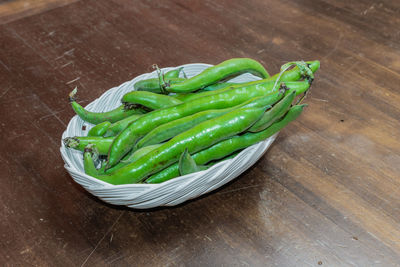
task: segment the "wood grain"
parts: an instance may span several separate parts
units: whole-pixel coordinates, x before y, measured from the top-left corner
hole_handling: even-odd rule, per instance
[[[394,0],[376,2],[335,0],[245,1],[178,0],[162,1],[107,0],[82,0],[58,8],[16,19],[0,26],[0,154],[1,179],[0,196],[0,234],[4,242],[0,242],[0,261],[5,265],[102,266],[400,266],[400,90],[400,4]],[[301,117],[282,131],[269,151],[256,164],[237,179],[217,191],[177,207],[139,211],[105,204],[76,185],[65,170],[59,152],[61,135],[73,114],[66,97],[73,87],[79,86],[79,102],[86,105],[108,89],[151,69],[151,65],[155,63],[162,67],[198,62],[215,64],[232,57],[249,57],[259,60],[273,74],[287,61],[320,59],[321,66],[306,101],[309,105]]]
[[[0,0],[0,24],[2,24],[28,16],[36,14],[69,4],[70,3],[78,1],[79,0],[4,0]]]

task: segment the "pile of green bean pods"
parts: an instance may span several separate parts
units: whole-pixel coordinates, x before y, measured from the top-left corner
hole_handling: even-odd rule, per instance
[[[216,163],[234,157],[243,149],[266,139],[282,129],[301,114],[306,104],[301,104],[314,79],[314,74],[320,67],[319,61],[297,61],[284,64],[278,73],[271,76],[261,64],[255,60],[247,58],[233,58],[211,67],[191,78],[187,78],[182,67],[164,73],[156,67],[159,78],[142,80],[133,85],[132,91],[122,97],[120,106],[113,110],[101,113],[89,112],[75,101],[76,89],[68,95],[72,108],[82,120],[95,125],[89,131],[87,136],[66,137],[63,141],[66,147],[82,151],[84,167],[86,174],[113,185],[138,183],[160,183],[187,174],[205,170]],[[244,73],[250,73],[262,79],[245,83],[232,83],[227,80]]]

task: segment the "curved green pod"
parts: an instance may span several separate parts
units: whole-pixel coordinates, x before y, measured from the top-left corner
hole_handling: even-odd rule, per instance
[[[180,176],[196,172],[207,169],[209,167],[205,166],[197,165],[193,158],[191,156],[187,149],[184,150],[186,151],[184,151],[179,159],[178,165],[179,169]]]
[[[227,160],[233,158],[238,154],[239,154],[239,151],[236,152],[232,154],[221,159],[217,160],[211,162],[206,165],[197,165],[193,158],[189,153],[185,151],[180,158],[180,159],[178,163],[179,176],[187,175],[188,174],[205,170],[222,161]],[[170,166],[175,166],[175,164],[174,164]]]
[[[116,137],[110,149],[108,156],[108,163],[107,168],[111,167],[117,163],[123,156],[131,150],[139,139],[158,126],[165,123],[206,110],[213,109],[222,109],[236,106],[258,96],[268,96],[270,99],[269,106],[275,103],[283,97],[279,92],[280,86],[276,87],[271,83],[255,84],[245,87],[233,88],[220,93],[200,98],[167,108],[153,111],[144,115],[132,123]],[[289,90],[296,90],[296,94],[306,91],[310,86],[309,81],[301,81],[299,82],[291,82],[285,83],[285,87]]]
[[[225,79],[237,76],[244,73],[250,73],[254,75],[264,79],[269,77],[268,73],[262,65],[258,62],[252,59],[248,58],[234,58],[225,61],[219,64],[206,69],[199,74],[182,82],[174,84],[170,84],[166,83],[160,84],[168,91],[177,93],[192,92],[210,85],[222,80]]]
[[[210,119],[216,117],[220,116],[230,111],[230,109],[225,109],[221,110],[208,110],[204,111],[185,117],[175,120],[169,122],[165,124],[163,124],[152,130],[137,142],[135,146],[136,148],[140,148],[148,145],[157,144],[170,139],[179,134],[189,129],[202,122]]]
[[[220,116],[229,112],[233,109],[243,107],[262,107],[267,106],[272,103],[270,95],[267,95],[251,99],[239,105],[230,108],[222,109],[214,109],[202,111],[189,116],[184,117],[161,125],[152,130],[139,140],[135,146],[135,148],[139,148],[153,144],[160,143],[169,139],[187,130],[204,121]],[[271,98],[275,99],[275,96]]]
[[[107,121],[113,123],[135,114],[142,114],[146,112],[142,109],[131,109],[130,107],[126,107],[122,105],[110,111],[104,112],[92,112],[87,110],[75,101],[75,96],[77,92],[76,88],[69,94],[69,100],[73,109],[78,116],[83,120],[90,123],[94,124],[98,124]]]
[[[160,94],[161,93],[163,93],[163,91],[158,78],[152,78],[148,79],[139,81],[134,84],[134,89],[138,91],[147,91]],[[169,78],[164,80],[170,84],[174,84],[182,82],[186,80],[185,78]]]
[[[97,157],[95,150],[97,150],[90,144],[85,147],[83,153],[84,151],[83,157],[84,169],[85,173],[91,176],[94,176],[99,174],[98,170],[97,170],[93,160],[93,158],[96,154]]]
[[[203,91],[194,93],[184,93],[171,96],[185,102],[206,96],[217,94],[230,89],[230,88],[234,88],[266,83],[275,82],[279,77],[279,82],[288,82],[297,81],[303,78],[307,78],[306,74],[302,70],[301,71],[297,65],[293,68],[276,74],[268,78],[261,80],[244,83],[221,83],[215,84],[214,90]],[[313,73],[314,73],[318,70],[320,66],[320,62],[316,60],[317,61],[310,61],[306,62]],[[214,85],[211,85],[210,88]]]
[[[103,136],[106,137],[116,136],[118,134],[128,126],[128,125],[142,116],[141,114],[136,114],[128,117],[112,124],[107,128],[107,130]]]
[[[133,91],[128,93],[127,93],[121,98],[122,103],[130,105],[140,105],[154,110],[171,106],[176,105],[181,103],[183,102],[173,97],[166,95],[158,94],[150,92],[144,91]]]
[[[180,67],[169,71],[164,74],[162,75],[164,75],[164,79],[170,79],[179,78],[181,72],[184,73],[183,71],[183,67]]]
[[[109,149],[113,141],[114,137],[110,137],[106,138],[97,136],[86,136],[80,137],[77,136],[73,137],[68,137],[64,139],[63,140],[64,145],[69,148],[72,148],[77,150],[84,151],[85,147],[90,144],[95,145],[100,155],[107,155]]]
[[[120,184],[138,183],[145,179],[149,175],[158,171],[176,162],[184,150],[188,149],[189,153],[195,153],[231,136],[235,135],[244,131],[262,116],[266,108],[264,107],[258,108],[239,108],[221,116],[201,123],[187,131],[183,132],[149,153],[145,155],[136,161],[108,175],[96,175],[95,177],[101,180],[115,185]]]
[[[270,110],[266,111],[260,119],[253,125],[247,130],[250,132],[258,132],[263,130],[267,128],[276,121],[280,118],[285,115],[285,114],[289,109],[290,108],[293,101],[295,99],[296,93],[295,91],[291,91],[291,92],[273,106]]]
[[[292,121],[299,117],[306,105],[296,105],[289,109],[286,115],[280,120],[275,122],[264,130],[256,133],[249,132],[220,142],[206,149],[196,153],[192,156],[197,165],[202,165],[214,160],[217,160],[225,157],[236,151],[243,149],[266,139],[278,132],[286,126]],[[174,164],[151,176],[144,182],[148,183],[160,183],[179,176],[179,167],[177,163]]]
[[[160,144],[154,144],[156,145],[151,145],[144,147],[141,148],[135,151],[132,151],[125,156],[119,163],[110,168],[106,170],[105,168],[105,164],[102,164],[101,168],[99,169],[98,170],[98,174],[109,174],[131,163],[132,163],[151,151],[162,145]]]
[[[134,84],[134,89],[138,91],[147,91],[155,93],[163,93],[162,89],[160,86],[160,82],[158,78],[149,78],[151,79],[147,79],[139,81]],[[180,73],[183,72],[183,67],[179,67],[181,68],[174,69],[163,74],[163,77],[168,83],[172,84],[181,82],[185,80],[185,78],[179,78]]]
[[[88,135],[89,136],[103,136],[106,132],[112,123],[108,121],[107,121],[100,123],[95,126],[89,130]]]

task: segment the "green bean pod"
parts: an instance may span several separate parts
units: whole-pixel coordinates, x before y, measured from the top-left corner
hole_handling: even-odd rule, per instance
[[[253,86],[257,84],[263,84],[262,86],[266,84],[267,83],[273,84],[273,81],[270,81],[266,79],[262,80],[260,80],[249,82],[237,84],[233,84],[225,87],[222,87],[216,90],[210,91],[203,91],[199,92],[191,93],[178,94],[178,97],[172,96],[184,102],[186,102],[203,97],[208,96],[215,95],[229,90],[233,88],[235,88]],[[272,90],[272,85],[271,88]]]
[[[253,126],[248,129],[249,132],[258,132],[263,130],[267,128],[277,120],[283,116],[289,109],[296,95],[296,91],[292,91],[288,94],[271,108],[271,109],[264,113],[260,120],[256,122]]]
[[[184,102],[190,99],[194,99],[193,97],[194,95],[198,95],[207,92],[212,91],[216,91],[220,89],[225,88],[232,86],[242,85],[244,86],[249,84],[249,82],[241,83],[224,82],[220,82],[218,83],[212,84],[203,88],[198,90],[198,91],[190,93],[186,93],[170,94],[170,96],[175,98]]]
[[[181,103],[183,102],[179,100],[170,96],[144,91],[131,91],[133,92],[126,93],[122,98],[122,103],[130,105],[140,105],[154,110],[157,109],[164,108],[170,106],[176,105]]]
[[[297,105],[290,108],[286,115],[280,120],[275,122],[264,130],[256,133],[252,133],[248,132],[244,134],[222,141],[210,147],[192,155],[192,157],[198,165],[202,165],[214,160],[217,160],[225,157],[236,151],[243,149],[266,139],[278,132],[292,121],[299,117],[306,105]],[[179,167],[177,163],[174,164],[151,176],[144,182],[148,183],[160,183],[179,176]]]
[[[268,78],[269,76],[268,72],[265,69],[260,63],[252,59],[246,58],[234,58],[225,61],[217,65],[208,68],[199,74],[191,78],[179,83],[173,84],[165,83],[161,85],[168,91],[178,93],[191,92],[200,89],[224,79],[233,77],[245,73],[250,73],[256,76],[263,78]]]
[[[158,94],[163,92],[161,87],[160,86],[160,82],[158,78],[152,78],[148,79],[139,81],[134,84],[133,88],[138,91],[146,91],[156,93]],[[183,71],[183,67],[166,72],[163,76],[165,80],[172,84],[181,82],[185,80],[185,78],[179,78],[179,74]]]
[[[265,107],[257,108],[244,108],[236,109],[219,117],[206,121],[178,135],[154,150],[148,153],[136,161],[108,175],[96,175],[95,177],[103,181],[113,184],[128,184],[141,182],[145,177],[162,169],[178,161],[179,157],[187,147],[189,153],[194,153],[210,146],[222,140],[242,132],[249,128],[256,121],[261,117],[265,110]]]
[[[141,148],[132,152],[126,159],[121,160],[121,162],[127,163],[131,163],[137,160],[146,154],[155,149],[161,146],[163,144],[152,144],[154,145],[149,145]]]
[[[110,127],[111,123],[112,122],[106,121],[101,123],[100,123],[95,126],[89,130],[88,135],[89,136],[103,136],[106,132],[109,127]]]
[[[118,134],[128,126],[128,125],[142,116],[141,114],[136,114],[128,117],[112,124],[107,128],[107,130],[103,136],[106,137],[116,136]]]
[[[295,67],[289,70],[284,71],[280,77],[280,81],[286,82],[287,81],[297,81],[304,78],[311,78],[306,76],[308,75],[304,73],[303,72],[298,66],[295,66]],[[309,61],[305,62],[312,73],[315,73],[320,67],[320,62],[317,60],[313,61]],[[279,77],[280,73],[278,73],[270,77],[271,80],[275,80]]]
[[[223,92],[232,88],[248,86],[251,86],[256,84],[260,84],[274,82],[278,79],[280,74],[279,82],[286,82],[297,81],[303,78],[304,74],[296,65],[293,69],[287,70],[282,73],[278,73],[268,78],[261,80],[244,83],[219,83],[215,90],[211,90],[204,92],[204,91],[193,93],[178,94],[172,97],[174,97],[184,102],[196,99],[202,97],[217,94]],[[320,61],[310,61],[306,62],[313,73],[315,73],[319,69],[320,65]],[[222,86],[226,84],[228,86]]]
[[[212,161],[206,165],[197,165],[192,156],[188,153],[184,155],[185,151],[182,155],[179,161],[178,166],[179,172],[179,176],[181,176],[201,171],[206,170],[219,162],[234,158],[237,154],[239,154],[240,150],[232,154],[221,159]],[[174,166],[176,164],[174,164],[170,166]]]
[[[152,130],[139,140],[135,146],[137,148],[139,148],[154,144],[157,144],[167,140],[185,131],[202,122],[222,115],[230,111],[230,109],[224,109],[220,110],[208,110],[204,111],[188,116],[163,124]]]
[[[89,111],[85,109],[79,104],[75,101],[75,97],[77,90],[76,88],[69,94],[69,100],[73,109],[78,116],[83,120],[90,123],[94,124],[98,124],[107,121],[113,123],[135,114],[142,114],[146,112],[142,109],[129,109],[131,108],[126,106],[122,105],[113,110],[105,112],[98,113]]]
[[[91,144],[89,144],[84,148],[83,153],[84,151],[83,157],[84,169],[85,173],[93,177],[94,176],[99,174],[99,173],[94,163],[93,157],[96,156],[97,156],[97,151],[95,152],[94,146]]]
[[[247,84],[245,83],[239,83],[225,82],[222,82],[218,83],[212,84],[201,89],[203,91],[215,91],[219,89],[228,87],[229,86],[235,86],[239,84]]]
[[[107,168],[111,167],[117,163],[121,158],[133,148],[138,139],[142,137],[159,125],[209,109],[221,109],[235,106],[244,102],[254,97],[262,95],[266,92],[270,92],[273,84],[269,84],[268,87],[259,86],[255,88],[249,87],[236,88],[222,93],[200,98],[167,108],[163,109],[155,110],[146,114],[132,123],[123,131],[117,136],[110,149],[108,156],[108,163]],[[271,104],[272,104],[279,100],[281,96],[277,89],[275,94],[271,94]]]
[[[297,81],[303,78],[307,78],[301,69],[300,70],[298,66],[295,66],[295,67],[289,70],[285,70],[282,74],[279,80],[280,82]],[[245,85],[249,83],[239,83],[225,82],[221,82],[223,83],[219,83],[213,84],[202,89],[202,91],[213,91],[231,86],[236,86]],[[306,63],[307,65],[310,69],[312,73],[315,73],[320,67],[320,62],[317,60],[313,61],[307,61]],[[281,73],[277,73],[277,74],[263,80],[264,81],[274,81],[278,78]]]
[[[109,174],[133,162],[137,160],[141,157],[162,145],[160,144],[154,144],[156,145],[151,145],[144,147],[141,148],[135,151],[132,151],[125,156],[121,161],[114,166],[106,170],[105,168],[105,164],[103,163],[100,169],[98,169],[98,174]]]
[[[192,173],[207,169],[208,168],[207,166],[197,165],[193,158],[191,156],[187,149],[184,150],[186,151],[184,151],[179,159],[178,165],[179,167],[179,172],[181,176]]]
[[[235,86],[239,84],[245,85],[249,84],[247,82],[245,83],[237,83],[223,82],[219,82],[221,83],[217,83],[204,87],[204,88],[192,93],[181,93],[170,95],[170,96],[175,98],[184,102],[189,100],[190,99],[194,99],[193,95],[198,95],[207,92],[212,91],[216,91],[220,89],[229,87],[230,86]]]
[[[138,91],[147,91],[155,93],[162,93],[162,88],[160,87],[160,83],[158,78],[152,78],[148,79],[139,81],[134,84],[134,89]],[[179,78],[180,73],[183,72],[183,67],[179,67],[181,68],[174,69],[165,73],[162,77],[171,84],[181,82],[185,80],[185,78]]]
[[[89,144],[92,144],[96,146],[100,155],[107,155],[109,149],[112,143],[114,138],[110,137],[106,138],[97,136],[88,136],[80,137],[77,136],[73,137],[68,137],[63,140],[65,146],[69,148],[72,148],[77,150],[84,151],[85,147]]]
[[[280,100],[282,96],[279,92],[279,87],[274,87],[274,83],[255,84],[245,87],[233,88],[220,93],[200,98],[167,108],[157,110],[147,113],[132,123],[116,137],[112,145],[108,154],[108,158],[107,169],[116,164],[123,156],[131,150],[139,139],[158,126],[165,123],[206,110],[213,109],[220,109],[232,107],[242,103],[254,97],[266,95],[270,98],[270,105]],[[296,93],[301,93],[309,89],[310,83],[307,81],[291,82],[286,83],[286,87],[290,90],[296,90]]]
[[[238,155],[243,149],[238,149],[240,150],[237,150],[233,153],[228,155],[228,156],[223,157],[216,160],[209,161],[207,164],[208,165],[198,165],[201,166],[207,166],[208,168],[218,163],[226,160],[231,159]]]
[[[164,79],[177,78],[179,78],[181,72],[185,73],[183,71],[183,67],[180,67],[169,71],[164,74]]]
[[[136,148],[140,148],[148,145],[160,143],[169,139],[185,131],[202,122],[222,115],[229,112],[234,108],[247,107],[261,107],[268,106],[271,102],[271,95],[264,95],[266,96],[257,97],[249,100],[237,106],[230,108],[215,110],[211,109],[196,113],[192,115],[188,116],[175,120],[169,122],[161,125],[152,130],[139,140],[135,146]]]
[[[155,93],[163,93],[163,91],[158,78],[149,78],[151,79],[141,80],[139,81],[134,84],[134,89],[138,91],[147,91]],[[164,78],[167,83],[172,84],[176,84],[182,82],[186,80],[185,78]]]

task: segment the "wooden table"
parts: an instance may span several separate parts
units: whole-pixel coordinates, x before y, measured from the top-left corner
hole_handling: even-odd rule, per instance
[[[177,266],[400,266],[400,252],[400,5],[398,1],[293,0],[203,1],[198,0],[184,1],[82,0],[78,1],[60,1],[61,6],[12,16],[5,15],[0,28],[0,165],[1,169],[0,206],[0,263],[11,266],[77,266]],[[149,70],[154,62],[163,67],[196,62],[215,64],[232,57],[251,57],[263,63],[272,74],[278,72],[281,65],[287,61],[320,59],[321,67],[306,102],[310,105],[299,119],[284,129],[266,155],[235,181],[208,195],[176,207],[141,211],[108,205],[92,196],[75,183],[64,169],[59,151],[61,135],[73,114],[66,97],[74,86],[79,86],[79,102],[85,105],[110,88]]]

